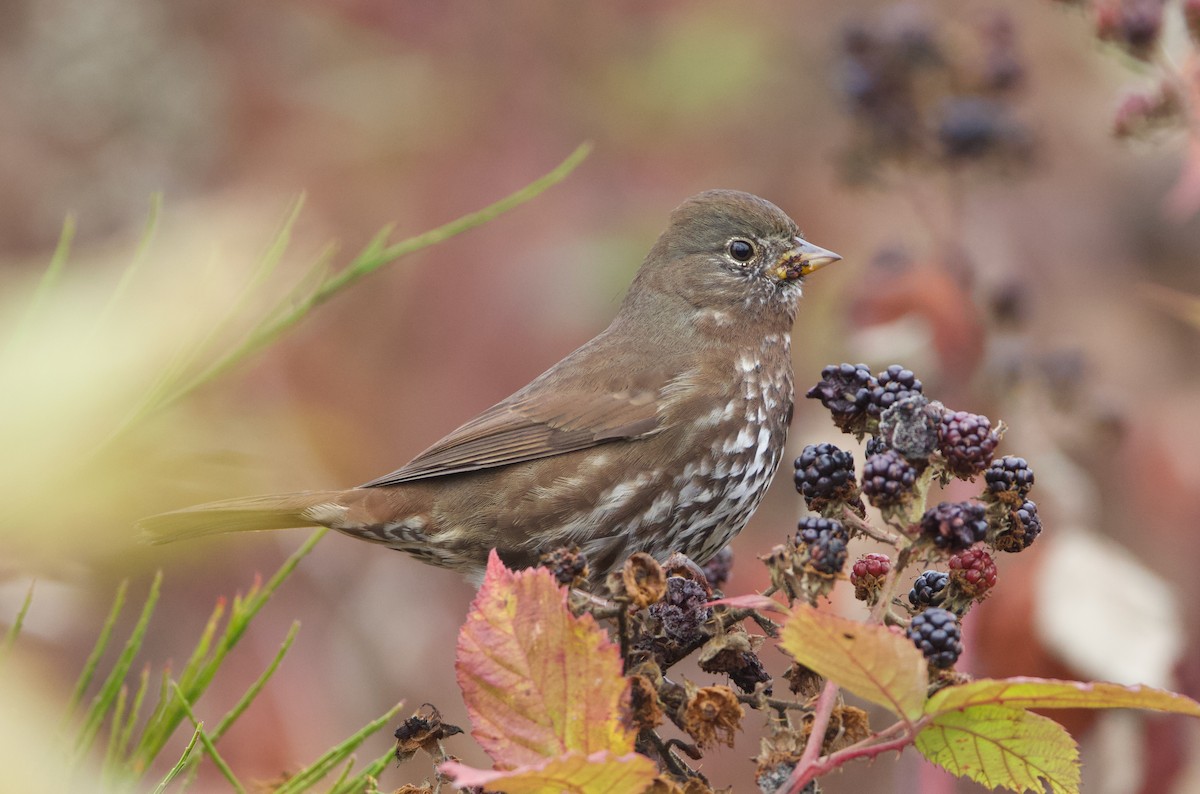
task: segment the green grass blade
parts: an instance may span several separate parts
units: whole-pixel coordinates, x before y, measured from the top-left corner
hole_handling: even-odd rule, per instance
[[[103,719],[115,700],[131,664],[143,641],[148,624],[158,599],[162,580],[162,572],[158,570],[137,623],[134,628],[121,653],[93,702],[86,717],[76,743],[76,761],[90,750]]]
[[[120,583],[112,606],[99,634],[97,641],[87,659],[82,672],[77,681],[69,703],[67,712],[68,716],[74,713],[82,701],[83,695],[92,682],[100,659],[106,649],[111,637],[117,620],[124,606],[129,582],[127,578]]]
[[[130,285],[147,260],[150,247],[156,237],[163,203],[162,193],[154,193],[151,198],[150,209],[133,258],[123,272],[108,300],[96,319],[95,327],[99,328],[105,323],[122,300]]]
[[[49,263],[31,297],[25,313],[12,332],[7,344],[7,350],[13,350],[19,345],[43,308],[57,284],[68,260],[76,229],[74,217],[69,214],[65,219],[56,248]]]
[[[139,680],[139,684],[134,696],[133,701],[124,724],[119,731],[116,744],[117,759],[121,759],[123,763],[127,762],[127,755],[138,717],[148,691],[151,669],[148,663],[143,669]]]
[[[154,794],[163,794],[168,786],[187,766],[197,743],[201,735],[202,729],[198,725],[193,732],[192,736],[176,764],[159,783],[154,790]]]
[[[362,794],[366,789],[367,785],[375,784],[372,790],[377,790],[377,778],[395,759],[395,748],[391,748],[374,761],[352,779],[346,781],[336,788],[331,790],[330,794]]]
[[[114,705],[111,711],[110,728],[107,745],[101,767],[102,776],[106,779],[110,779],[117,763],[117,747],[119,740],[119,735],[125,720],[125,710],[128,704],[129,691],[127,685],[121,685]]]
[[[341,773],[335,781],[329,792],[335,791],[345,783],[358,759],[355,755],[351,755],[344,765]]]
[[[249,706],[257,696],[268,681],[274,674],[293,643],[300,627],[299,621],[294,621],[282,644],[270,664],[239,700],[237,704],[225,715],[211,734],[211,738],[214,742],[219,740],[229,728]]]
[[[162,406],[173,403],[270,345],[303,319],[315,308],[362,278],[407,255],[444,241],[480,225],[530,200],[567,177],[587,156],[592,148],[590,143],[583,143],[553,170],[522,188],[482,209],[390,246],[383,246],[384,234],[379,235],[344,269],[326,279],[310,296],[283,313],[257,327],[247,339],[164,400]]]
[[[231,769],[221,756],[210,738],[203,730],[203,723],[196,718],[190,704],[177,684],[173,683],[172,690],[177,700],[181,705],[185,714],[194,726],[204,749],[224,777],[238,794],[245,794],[245,790],[233,773]]]
[[[35,585],[35,580],[31,582],[21,606],[18,611],[13,623],[5,634],[3,642],[0,646],[0,662],[4,659],[11,651],[23,627],[24,622],[31,604]]]
[[[274,794],[297,794],[305,791],[325,777],[346,759],[368,738],[390,722],[404,704],[398,704],[385,714],[375,720],[329,751],[311,765],[297,773],[275,790]]]

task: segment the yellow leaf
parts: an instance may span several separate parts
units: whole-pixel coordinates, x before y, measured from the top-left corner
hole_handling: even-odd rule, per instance
[[[441,770],[452,777],[457,787],[482,786],[488,791],[504,792],[510,794],[632,794],[644,791],[654,780],[657,774],[657,766],[646,757],[633,753],[617,757],[604,751],[587,756],[576,753],[566,755],[536,764],[506,771],[491,771],[474,769],[457,762],[447,762],[441,765]]]
[[[1006,679],[982,679],[942,689],[930,698],[924,709],[928,715],[980,705],[1002,705],[1020,708],[1135,708],[1200,717],[1200,704],[1185,696],[1145,686],[1130,686],[1108,683],[1094,683],[1018,677]]]
[[[986,786],[1020,792],[1049,790],[1054,794],[1077,794],[1080,786],[1079,752],[1074,740],[1062,726],[1046,717],[1014,707],[985,705],[940,714],[914,738],[916,747],[929,760],[954,774],[969,778]]]
[[[805,604],[796,604],[781,629],[781,645],[795,660],[865,700],[878,704],[909,720],[917,719],[923,712],[928,680],[926,661],[920,651],[909,639],[882,626],[865,624],[821,612]]]
[[[590,615],[572,616],[566,602],[566,592],[544,568],[513,572],[504,567],[493,550],[484,580],[458,638],[456,672],[474,729],[472,733],[500,769],[532,765],[573,752],[586,756],[601,751],[623,756],[633,750],[633,734],[621,721],[622,708],[628,697],[618,648]]]

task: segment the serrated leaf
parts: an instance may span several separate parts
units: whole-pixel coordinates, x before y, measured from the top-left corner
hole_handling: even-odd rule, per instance
[[[925,707],[926,714],[934,714],[979,705],[1003,705],[1021,708],[1135,708],[1200,717],[1200,703],[1182,695],[1145,686],[1130,686],[1100,682],[1081,682],[1019,677],[1005,679],[982,679],[942,689],[930,698]]]
[[[441,771],[451,776],[458,787],[481,786],[487,790],[512,794],[634,794],[645,790],[654,780],[657,774],[657,766],[647,758],[636,753],[617,756],[602,751],[591,755],[573,753],[531,765],[505,771],[492,771],[475,769],[453,761],[441,764]]]
[[[1020,792],[1049,790],[1054,794],[1077,794],[1081,782],[1078,747],[1070,735],[1061,725],[1046,717],[1018,708],[1005,706],[983,705],[940,714],[914,738],[916,747],[929,760],[956,775],[969,778],[986,786]]]
[[[618,648],[590,615],[574,617],[567,607],[566,592],[544,568],[510,572],[492,551],[485,578],[459,635],[455,670],[474,728],[473,735],[500,768],[530,765],[574,751],[586,755],[604,750],[621,756],[633,750],[633,735],[619,720],[627,691]]]
[[[906,719],[913,720],[923,713],[928,677],[926,662],[919,649],[903,635],[894,633],[882,626],[865,624],[821,612],[805,604],[796,604],[781,629],[781,646],[797,661],[863,699],[879,705]]]

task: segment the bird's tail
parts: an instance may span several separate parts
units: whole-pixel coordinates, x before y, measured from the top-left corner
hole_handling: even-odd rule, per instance
[[[341,491],[313,491],[234,499],[208,503],[160,514],[140,520],[137,525],[145,542],[158,544],[216,534],[313,526],[325,523],[325,513],[320,508],[334,505]]]

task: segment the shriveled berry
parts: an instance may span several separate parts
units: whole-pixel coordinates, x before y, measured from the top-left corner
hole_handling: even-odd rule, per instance
[[[868,457],[864,465],[862,480],[862,492],[874,506],[881,508],[899,506],[911,500],[913,488],[918,478],[918,470],[898,452],[889,449],[879,454]]]
[[[733,555],[731,547],[726,546],[704,564],[702,569],[709,584],[713,589],[722,589],[729,580],[733,563]]]
[[[1042,523],[1038,514],[1037,504],[1027,499],[1022,502],[1021,506],[1005,516],[1004,526],[989,542],[997,551],[1016,553],[1028,548],[1042,531]]]
[[[941,403],[931,402],[923,394],[915,393],[896,400],[880,417],[878,436],[889,447],[899,452],[913,464],[923,469],[930,457],[938,449],[940,419],[945,410]]]
[[[953,666],[962,653],[961,630],[955,615],[947,610],[935,607],[926,610],[914,616],[906,633],[908,637],[921,651],[931,666],[938,669],[947,669]]]
[[[957,503],[943,502],[926,511],[920,522],[921,532],[933,542],[936,547],[957,551],[966,549],[985,538],[988,530],[986,511],[983,505],[972,502],[963,502]]]
[[[708,596],[703,585],[694,580],[679,576],[669,576],[667,580],[667,591],[662,600],[648,607],[650,614],[659,620],[667,637],[679,643],[686,643],[700,636],[700,627],[711,617],[712,609],[705,606],[708,600]]]
[[[988,417],[963,411],[954,411],[944,413],[939,428],[939,450],[945,460],[947,470],[956,477],[967,479],[972,478],[988,467],[999,440],[998,434],[993,430]]]
[[[857,498],[857,484],[854,477],[854,455],[830,443],[807,445],[794,463],[794,480],[797,490],[802,493],[811,510],[819,510],[822,504],[832,501],[845,501]]]
[[[865,431],[868,404],[871,400],[871,392],[877,385],[875,378],[866,364],[855,365],[844,363],[837,365],[828,365],[822,371],[820,381],[806,393],[806,397],[819,400],[830,412],[836,425],[845,432],[861,436]]]
[[[1007,498],[1020,497],[1022,501],[1034,484],[1034,473],[1024,458],[1012,456],[1005,456],[991,462],[984,474],[987,495],[999,498],[1004,494],[1009,494]]]
[[[939,606],[945,598],[945,589],[950,578],[947,573],[935,570],[926,570],[916,578],[908,595],[908,599],[914,610],[922,610],[932,606]]]
[[[808,558],[807,562],[815,570],[821,573],[832,575],[839,573],[844,566],[848,555],[847,543],[848,535],[843,525],[837,520],[819,517],[805,517],[798,522],[797,546],[806,549]]]
[[[870,399],[867,408],[868,415],[877,418],[899,400],[922,392],[923,385],[913,372],[897,364],[893,364],[876,376],[874,387],[870,391]]]
[[[850,580],[855,589],[855,598],[872,604],[877,600],[878,594],[890,569],[891,562],[887,555],[876,553],[868,553],[856,560],[851,569]]]

